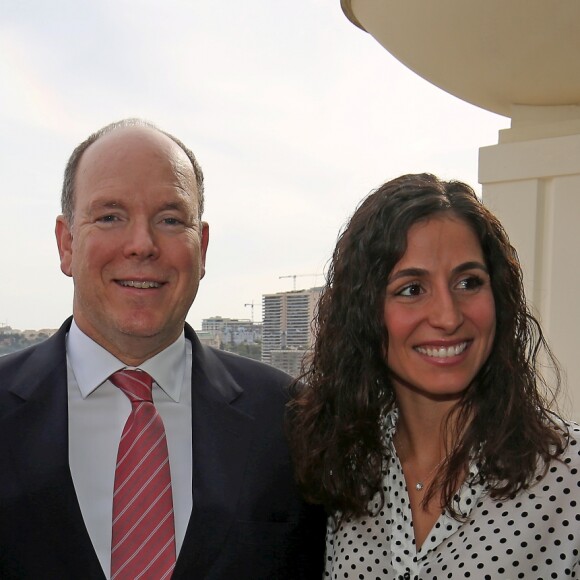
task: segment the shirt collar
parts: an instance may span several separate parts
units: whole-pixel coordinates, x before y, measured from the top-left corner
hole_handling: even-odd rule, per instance
[[[138,368],[150,374],[157,385],[175,402],[179,402],[185,374],[186,344],[183,330],[177,340],[160,352],[137,367],[129,367],[85,334],[73,320],[67,338],[67,354],[69,363],[73,372],[83,398],[87,397],[102,384],[115,372],[125,368]]]

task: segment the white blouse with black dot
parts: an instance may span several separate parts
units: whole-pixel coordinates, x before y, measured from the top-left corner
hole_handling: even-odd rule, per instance
[[[483,486],[466,483],[459,492],[456,507],[468,518],[460,523],[443,512],[420,549],[416,551],[408,496],[401,465],[391,444],[392,455],[384,481],[385,504],[376,517],[368,517],[344,522],[334,534],[329,523],[327,538],[325,577],[333,579],[427,580],[460,579],[470,578],[474,580],[549,579],[575,578],[580,571],[580,428],[577,424],[569,423],[571,442],[561,459],[552,463],[546,476],[533,486],[509,500],[493,500],[487,494]],[[392,438],[396,413],[387,432]],[[475,476],[477,468],[472,466],[470,473]]]

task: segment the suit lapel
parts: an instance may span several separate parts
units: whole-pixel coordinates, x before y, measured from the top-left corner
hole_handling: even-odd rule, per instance
[[[15,477],[24,492],[28,508],[28,515],[43,532],[49,550],[62,555],[60,560],[69,565],[73,576],[81,571],[88,578],[102,577],[102,572],[83,521],[73,484],[68,462],[68,422],[65,336],[70,324],[68,320],[55,336],[35,348],[13,383],[11,391],[17,398],[17,406],[0,422],[0,439],[11,459]]]
[[[235,407],[234,403],[244,392],[213,352],[209,349],[202,347],[194,333],[186,326],[186,335],[193,347],[192,386],[193,492],[193,511],[175,571],[176,576],[194,568],[197,576],[204,577],[205,572],[224,547],[227,534],[235,518],[236,509],[253,433],[253,419]]]

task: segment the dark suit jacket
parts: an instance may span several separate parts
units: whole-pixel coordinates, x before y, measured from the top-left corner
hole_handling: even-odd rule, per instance
[[[284,438],[282,421],[289,377],[282,372],[257,362],[202,346],[190,327],[186,327],[186,336],[193,344],[192,400],[193,450],[193,511],[173,577],[179,579],[239,580],[321,578],[324,543],[324,517],[319,509],[302,503],[294,487],[290,459]],[[66,372],[65,336],[71,323],[69,319],[55,335],[45,342],[20,352],[0,358],[0,578],[47,580],[103,580],[104,576],[83,521],[68,465],[67,383]]]

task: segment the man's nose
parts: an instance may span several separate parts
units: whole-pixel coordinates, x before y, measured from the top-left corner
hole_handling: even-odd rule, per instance
[[[126,257],[134,257],[142,259],[154,258],[158,256],[159,250],[154,229],[148,221],[144,220],[133,220],[127,229],[127,235],[124,246],[124,252]]]
[[[459,297],[455,296],[452,291],[446,288],[435,292],[430,304],[429,321],[432,326],[441,329],[447,333],[450,334],[457,330],[463,322],[464,318]]]

